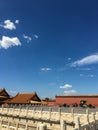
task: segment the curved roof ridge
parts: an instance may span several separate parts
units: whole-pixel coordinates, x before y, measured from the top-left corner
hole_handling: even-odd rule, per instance
[[[11,99],[9,103],[29,103],[32,98],[33,101],[33,97],[35,101],[35,96],[37,100],[40,101],[40,99],[36,93],[18,93],[12,100]]]

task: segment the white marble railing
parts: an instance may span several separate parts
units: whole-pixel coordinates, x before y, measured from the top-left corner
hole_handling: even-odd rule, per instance
[[[58,112],[52,112],[51,108],[50,107],[49,111],[43,111],[43,108],[40,109],[42,110],[34,110],[36,109],[29,110],[28,107],[26,109],[18,108],[0,108],[0,130],[65,130],[65,126],[67,128],[68,126],[67,125],[71,126],[70,127],[70,128],[74,128],[73,127],[71,122],[65,122],[63,118],[64,114],[63,112],[62,114],[60,108]]]
[[[96,119],[96,115],[93,113],[91,114],[92,116],[91,120],[90,117],[87,113],[85,117],[86,121],[84,124],[81,124],[80,122],[80,118],[77,116],[75,120],[75,128],[72,130],[98,130],[98,116]]]
[[[0,108],[0,130],[97,130],[98,128],[98,113],[96,112],[95,114],[93,113],[90,114],[88,110],[86,110],[86,114],[84,114],[74,113],[74,109],[71,110],[71,113],[68,113],[62,112],[60,108],[59,107],[58,112],[53,112],[51,108],[47,111],[44,111],[42,107],[40,110],[33,109],[35,108],[31,109],[27,108]]]

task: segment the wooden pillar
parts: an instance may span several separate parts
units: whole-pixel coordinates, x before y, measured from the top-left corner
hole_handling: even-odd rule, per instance
[[[75,128],[78,128],[76,129],[80,130],[80,120],[78,116],[77,116],[74,121],[75,123]]]
[[[66,130],[66,122],[64,120],[60,120],[60,130]]]

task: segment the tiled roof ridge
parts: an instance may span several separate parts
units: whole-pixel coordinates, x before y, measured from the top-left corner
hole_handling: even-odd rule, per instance
[[[26,92],[28,93],[22,92],[18,92],[18,94],[28,94],[28,95],[32,94],[36,94],[36,92],[30,92],[32,93]]]
[[[64,97],[68,96],[70,97],[73,96],[98,96],[98,94],[79,94],[75,95],[56,95],[56,97],[60,97],[58,96],[62,97],[66,96]]]
[[[5,88],[0,88],[0,95],[2,92],[6,92],[5,93],[9,98],[10,96]]]
[[[0,92],[4,91],[6,89],[4,88],[0,88]]]
[[[37,96],[39,98],[35,92],[31,92],[33,93],[17,93],[17,95],[13,98],[12,99],[11,101],[10,99],[10,103],[13,102],[11,103],[15,102],[13,103],[17,102],[16,103],[22,102],[20,103],[29,103],[29,102],[33,97]]]

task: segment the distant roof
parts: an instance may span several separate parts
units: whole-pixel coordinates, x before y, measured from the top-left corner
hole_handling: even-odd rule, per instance
[[[1,93],[6,90],[3,88],[1,90],[0,88],[0,93]]]
[[[87,94],[80,95],[76,94],[78,95],[56,95],[56,97],[98,97],[98,94],[89,94],[85,95]]]
[[[0,98],[10,98],[10,96],[4,88],[2,89],[0,89]]]
[[[0,89],[0,94],[3,90],[5,89]]]
[[[40,102],[41,101],[39,97],[38,97],[36,93],[18,93],[15,97],[8,101],[10,102],[7,102],[11,104],[12,103],[16,104],[14,103],[18,104],[17,103],[23,104],[28,103],[30,103],[32,99],[32,101],[37,101],[38,102],[39,101]],[[36,103],[36,102],[35,102],[35,103]]]

